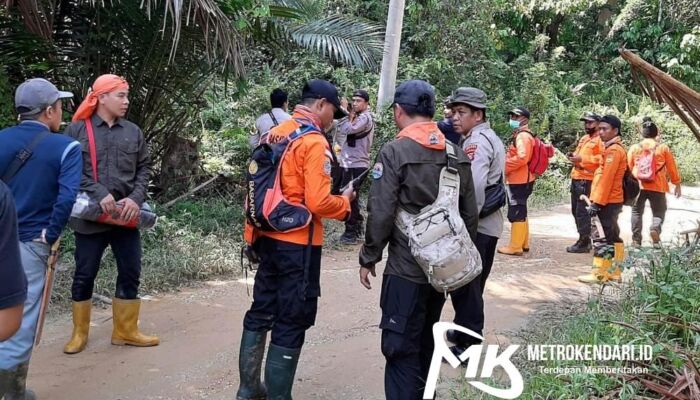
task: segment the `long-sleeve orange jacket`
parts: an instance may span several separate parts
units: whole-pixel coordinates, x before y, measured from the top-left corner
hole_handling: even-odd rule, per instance
[[[637,167],[636,165],[637,159],[645,149],[653,149],[656,145],[655,154],[656,167],[657,171],[655,180],[651,182],[644,181],[640,181],[640,185],[642,190],[652,191],[665,193],[669,191],[669,187],[668,183],[669,179],[675,185],[681,184],[681,177],[678,171],[674,156],[667,145],[657,143],[655,139],[647,138],[636,144],[631,147],[628,153],[628,161],[629,167],[633,174],[637,177]]]
[[[505,168],[506,184],[523,184],[531,182],[536,179],[535,175],[530,172],[528,164],[532,158],[534,143],[533,137],[527,126],[518,129],[513,132],[513,140],[509,147],[506,155]]]
[[[599,135],[592,136],[586,133],[579,141],[576,149],[574,153],[582,158],[581,162],[575,164],[571,174],[571,178],[577,180],[587,180],[592,181],[596,170],[600,164],[603,152],[604,152],[604,145]]]
[[[291,201],[303,203],[312,214],[313,234],[313,245],[323,245],[323,229],[322,218],[331,218],[341,220],[346,219],[350,211],[350,203],[347,197],[336,195],[331,195],[331,180],[330,175],[332,158],[327,140],[323,135],[310,133],[291,143],[291,147],[282,161],[281,172],[281,185],[284,196]],[[286,233],[256,231],[246,220],[244,236],[247,243],[253,243],[257,234],[286,242],[304,245],[308,244],[309,234],[309,228],[302,229]],[[276,142],[287,136],[298,129],[300,125],[294,118],[303,116],[295,111],[292,119],[283,122],[269,132],[269,142]]]
[[[622,146],[620,136],[605,143],[605,149],[602,155],[600,163],[594,174],[594,178],[592,184],[590,200],[600,205],[624,203],[623,182],[623,178],[627,168],[626,149]]]

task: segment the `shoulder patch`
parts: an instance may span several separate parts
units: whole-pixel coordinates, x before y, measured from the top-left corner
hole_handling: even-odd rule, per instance
[[[465,147],[464,150],[465,155],[469,158],[470,161],[473,161],[475,156],[476,151],[478,147],[478,144],[474,143],[472,143]]]
[[[434,133],[432,133],[429,138],[429,144],[432,145],[437,145],[439,142],[439,140],[436,134]]]
[[[323,170],[326,175],[329,176],[331,175],[332,167],[331,160],[328,158],[326,158],[324,162]]]
[[[383,164],[379,162],[377,162],[372,169],[371,174],[371,175],[373,179],[377,180],[381,178],[383,174]]]
[[[614,155],[611,154],[606,157],[606,161],[604,161],[608,164],[612,163],[614,160]]]

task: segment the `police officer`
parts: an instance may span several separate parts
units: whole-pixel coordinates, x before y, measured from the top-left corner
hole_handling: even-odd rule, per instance
[[[356,188],[360,187],[364,180],[361,176],[369,167],[371,146],[373,141],[375,125],[371,113],[368,109],[369,103],[369,93],[365,90],[359,89],[353,93],[349,116],[340,120],[337,128],[341,136],[345,138],[338,161],[343,170],[342,177],[342,186],[346,185],[356,178]],[[340,238],[340,244],[355,244],[363,233],[363,217],[360,210],[359,197],[351,203],[352,212],[345,224],[345,231]]]
[[[381,348],[386,360],[385,377],[385,398],[391,400],[409,400],[422,398],[421,388],[425,385],[434,346],[431,326],[439,319],[445,299],[444,294],[435,290],[428,282],[426,276],[411,254],[407,238],[395,225],[396,210],[402,209],[414,214],[434,202],[438,194],[441,169],[447,164],[445,152],[446,139],[432,119],[435,112],[435,95],[432,86],[420,79],[403,82],[396,90],[393,105],[394,121],[400,130],[396,138],[383,146],[371,172],[372,182],[368,202],[368,214],[365,241],[359,255],[361,284],[371,290],[369,274],[375,276],[375,265],[381,260],[384,247],[389,246],[381,293],[382,315],[380,325],[382,331]],[[459,209],[472,240],[476,239],[478,215],[470,165],[464,153],[458,151],[458,170],[460,178]]]
[[[276,144],[301,128],[312,131],[298,139],[291,146],[282,160],[281,186],[284,197],[294,203],[303,203],[313,216],[309,227],[283,233],[257,231],[246,221],[245,239],[260,257],[260,264],[255,277],[253,303],[244,318],[239,357],[240,385],[237,394],[237,400],[261,399],[290,400],[297,365],[307,329],[314,325],[320,293],[320,272],[322,247],[324,235],[321,218],[347,219],[351,210],[350,203],[355,197],[354,189],[350,186],[341,196],[331,195],[331,150],[323,132],[334,120],[343,116],[336,87],[325,80],[311,80],[303,87],[301,103],[295,107],[292,118],[271,129],[261,140]],[[261,384],[262,362],[268,330],[272,332],[265,370],[265,386]]]
[[[288,106],[288,96],[286,92],[279,88],[275,88],[270,95],[270,99],[271,109],[258,117],[255,123],[255,127],[256,129],[249,139],[251,148],[254,149],[258,144],[261,136],[272,128],[278,125],[282,122],[291,118],[287,112]]]
[[[602,282],[620,279],[621,272],[618,265],[613,268],[613,260],[618,264],[624,259],[624,244],[620,236],[618,218],[624,202],[623,183],[624,174],[627,168],[627,154],[621,139],[621,122],[615,115],[606,115],[601,118],[598,128],[600,136],[605,148],[598,167],[595,172],[592,184],[590,200],[592,203],[588,210],[590,217],[597,216],[600,220],[605,236],[605,241],[598,240],[600,236],[598,230],[593,228],[591,230],[594,247],[593,269],[591,274],[579,277],[580,281],[587,283]]]
[[[579,119],[584,122],[585,135],[581,137],[574,152],[566,156],[573,165],[571,176],[571,210],[574,217],[579,237],[575,244],[566,248],[568,253],[588,253],[591,249],[590,236],[591,232],[591,220],[587,210],[587,204],[579,197],[583,195],[590,196],[591,185],[595,171],[600,163],[601,156],[604,150],[603,144],[598,133],[598,123],[601,117],[597,114],[591,112],[587,112]]]
[[[507,217],[511,224],[511,236],[509,245],[498,248],[498,252],[502,254],[520,256],[525,252],[529,251],[529,228],[527,220],[527,201],[533,190],[536,177],[530,171],[528,165],[532,158],[534,146],[534,139],[529,126],[530,112],[524,107],[516,107],[510,111],[509,125],[512,130],[512,139],[506,155],[505,172],[508,194],[508,208]]]
[[[484,209],[487,198],[493,194],[504,194],[503,191],[494,191],[495,185],[503,185],[503,176],[505,161],[505,149],[501,140],[491,128],[486,118],[486,94],[479,89],[471,87],[461,87],[454,92],[448,105],[452,110],[454,130],[462,136],[462,149],[470,161],[479,218],[475,244],[481,257],[483,270],[480,276],[465,286],[450,293],[455,312],[454,322],[481,335],[484,325],[484,314],[483,291],[492,266],[498,240],[503,230],[503,218],[500,207],[493,209]],[[470,344],[478,344],[477,340],[460,332],[448,331],[447,338],[454,343],[453,352],[458,355],[463,353]]]

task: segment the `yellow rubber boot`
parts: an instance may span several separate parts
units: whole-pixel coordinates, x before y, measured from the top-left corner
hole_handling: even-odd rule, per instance
[[[614,243],[614,270],[610,271],[609,276],[610,280],[621,280],[621,270],[620,266],[621,266],[625,259],[625,250],[624,243]]]
[[[607,281],[609,276],[608,270],[612,267],[612,260],[607,258],[599,257],[593,257],[593,268],[590,274],[586,275],[579,276],[577,279],[581,282],[586,283],[603,283]]]
[[[159,344],[159,338],[156,336],[143,335],[138,328],[138,320],[141,302],[140,299],[124,300],[126,299],[113,298],[113,321],[114,325],[111,342],[114,345],[127,345],[143,347],[155,346]]]
[[[520,256],[523,254],[523,246],[525,238],[527,231],[527,222],[512,222],[511,233],[510,245],[498,248],[498,252],[502,254]]]
[[[522,247],[523,248],[523,252],[529,252],[530,248],[529,243],[530,234],[529,227],[529,222],[526,218],[525,225],[525,235]]]
[[[75,354],[84,350],[87,344],[91,314],[92,299],[87,300],[72,303],[73,329],[70,341],[64,346],[64,353],[69,354]]]

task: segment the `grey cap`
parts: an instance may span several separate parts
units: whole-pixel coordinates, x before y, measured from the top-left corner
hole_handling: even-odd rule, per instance
[[[460,87],[450,96],[448,106],[451,106],[459,103],[466,104],[479,109],[486,109],[486,94],[481,90],[476,88],[470,87]]]
[[[57,100],[67,98],[73,98],[73,93],[60,91],[50,82],[41,78],[34,78],[26,81],[19,86],[15,93],[15,108],[20,115],[32,115],[40,112],[47,107],[53,105]]]

